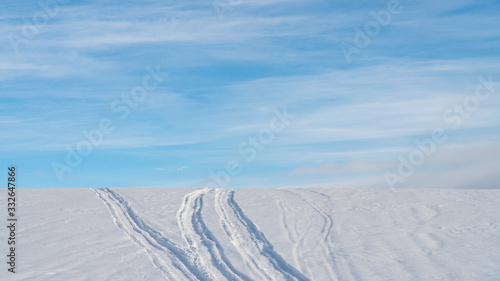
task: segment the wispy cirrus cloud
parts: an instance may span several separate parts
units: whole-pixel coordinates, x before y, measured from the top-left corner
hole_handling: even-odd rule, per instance
[[[307,167],[297,168],[292,171],[292,174],[300,175],[307,174],[320,174],[341,173],[357,171],[358,172],[365,169],[382,169],[386,168],[390,166],[394,166],[395,163],[374,162],[370,162],[362,160],[351,160],[342,164],[323,164],[317,167]]]
[[[65,147],[82,140],[82,131],[94,129],[102,118],[114,119],[116,127],[82,164],[81,177],[68,177],[68,186],[76,185],[83,175],[95,174],[93,182],[105,184],[118,177],[128,185],[153,185],[174,182],[184,187],[189,186],[238,155],[238,143],[255,135],[268,124],[272,109],[284,107],[297,118],[251,163],[244,162],[246,173],[234,179],[234,184],[262,186],[324,184],[334,181],[344,186],[367,186],[377,181],[380,167],[397,159],[397,155],[411,148],[415,139],[426,135],[435,128],[449,126],[443,120],[443,113],[475,92],[478,76],[491,74],[498,81],[500,24],[495,13],[498,3],[469,1],[440,2],[432,1],[404,1],[403,11],[348,64],[338,46],[340,42],[352,42],[356,27],[362,27],[373,18],[370,12],[385,9],[388,1],[336,2],[275,0],[271,1],[243,1],[220,21],[211,1],[175,2],[148,1],[144,3],[72,2],[61,6],[57,14],[15,53],[10,46],[9,33],[22,34],[23,25],[41,7],[25,1],[6,3],[1,11],[0,86],[0,126],[7,134],[0,137],[3,152],[11,159],[20,154],[33,156],[32,160],[21,163],[44,174],[46,186],[59,186],[58,182],[50,181],[50,161],[64,157]],[[462,155],[456,144],[480,145],[498,138],[499,99],[495,93],[477,109],[449,138],[450,154]],[[121,123],[110,107],[112,101],[121,99],[142,82],[146,66],[158,66],[170,75]],[[150,183],[139,182],[129,177],[137,169],[151,177]],[[174,170],[184,166],[183,173],[162,173],[155,167],[169,167]],[[443,173],[441,186],[462,185],[457,181],[444,182],[450,174]],[[413,183],[408,186],[425,185],[425,176],[416,175]],[[470,169],[469,187],[482,172]],[[492,183],[491,167],[484,166],[485,175]],[[474,164],[483,156],[463,153],[468,155]],[[453,161],[445,161],[443,165],[453,168]],[[490,155],[499,155],[495,149],[489,149]],[[287,181],[293,171],[294,182]],[[105,169],[109,175],[99,175]]]

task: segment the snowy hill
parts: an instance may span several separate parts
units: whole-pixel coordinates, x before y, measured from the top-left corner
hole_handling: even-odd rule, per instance
[[[9,273],[4,262],[0,280],[291,280],[500,280],[500,190],[459,190],[401,189],[397,190],[369,189],[269,189],[209,190],[154,188],[114,188],[110,189],[21,189],[18,196],[19,206],[18,237],[16,274]],[[0,232],[3,241],[7,241],[7,229]],[[2,255],[7,252],[7,243],[2,242]],[[3,194],[0,198],[4,203],[6,198]]]

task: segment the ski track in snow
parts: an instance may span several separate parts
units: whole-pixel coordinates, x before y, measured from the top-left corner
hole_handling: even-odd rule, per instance
[[[304,260],[302,252],[304,254],[306,241],[305,240],[311,228],[311,225],[302,235],[294,234],[300,238],[294,243],[294,256],[299,255],[296,259],[301,260],[301,270],[309,272],[309,276],[322,276],[322,280],[326,277],[330,280],[339,280],[335,272],[338,272],[334,257],[334,250],[331,241],[333,225],[333,220],[330,215],[318,206],[317,204],[303,196],[300,192],[284,190],[279,190],[298,198],[312,208],[317,214],[321,216],[323,223],[321,230],[321,238],[314,241],[318,244],[314,249],[314,258],[322,260],[319,263],[315,261],[315,264],[322,264],[321,270],[327,272],[319,273],[318,269],[314,269]],[[316,254],[319,250],[320,254]]]
[[[147,225],[135,213],[126,201],[121,196],[107,188],[105,189],[99,189],[95,190],[98,196],[104,203],[109,210],[116,225],[127,234],[129,238],[145,250],[152,261],[155,267],[159,269],[168,280],[198,280],[192,272],[199,272],[199,270],[194,270],[187,259],[191,256],[187,251],[177,246],[158,232]]]
[[[208,189],[197,190],[184,196],[181,206],[177,213],[178,226],[188,247],[182,247],[175,244],[158,231],[152,228],[138,216],[127,201],[117,193],[108,188],[95,190],[96,194],[104,203],[110,212],[115,224],[127,234],[131,240],[145,250],[155,267],[169,280],[222,280],[251,281],[249,277],[234,268],[226,256],[220,243],[207,227],[202,217],[203,201],[206,194],[212,190]],[[309,279],[287,263],[279,254],[275,252],[271,244],[256,226],[243,212],[234,199],[234,191],[220,190],[215,190],[215,205],[222,227],[238,251],[256,274],[262,276],[263,280],[296,280],[301,281]]]
[[[222,280],[226,279],[233,280],[249,280],[251,279],[235,269],[226,257],[220,244],[215,238],[208,228],[203,220],[201,212],[203,205],[203,198],[206,193],[210,191],[209,189],[201,189],[185,195],[181,206],[177,214],[178,224],[184,239],[192,251],[198,253],[201,257],[200,261],[204,264],[202,265],[209,270],[213,280]]]
[[[331,235],[328,235],[330,242],[328,246],[329,253],[334,271],[337,273],[337,280],[361,280],[362,278],[358,276],[357,271],[352,260],[348,258],[349,256],[342,247],[337,247],[335,255],[331,247],[331,240],[333,239]],[[324,193],[310,189],[306,189],[308,193],[311,193],[324,198],[325,199],[331,201],[332,197]],[[329,219],[326,220],[329,221],[334,225],[330,225],[329,232],[335,229],[335,225],[332,219],[328,214],[318,207]],[[342,268],[349,269],[342,271],[338,268]],[[307,203],[313,203],[310,201],[304,201]],[[322,240],[326,242],[328,240]]]
[[[234,191],[219,189],[215,189],[215,206],[216,210],[219,215],[221,225],[227,235],[240,254],[255,273],[261,276],[265,280],[310,280],[286,262],[279,254],[275,252],[271,244],[257,227],[243,212],[234,199]]]
[[[301,272],[307,272],[309,276],[312,276],[312,273],[307,266],[303,257],[303,252],[299,250],[303,244],[305,237],[309,231],[311,226],[305,231],[300,234],[296,222],[293,218],[289,218],[287,214],[291,214],[295,215],[295,211],[291,208],[289,206],[286,201],[281,198],[283,197],[273,192],[269,193],[276,198],[279,207],[281,211],[281,217],[283,226],[287,233],[289,241],[293,245],[292,249],[292,253],[294,260],[295,264],[300,268]]]

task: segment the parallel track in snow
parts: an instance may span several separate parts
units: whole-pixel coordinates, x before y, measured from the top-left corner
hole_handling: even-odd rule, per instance
[[[315,254],[315,258],[321,260],[321,263],[325,265],[324,268],[327,272],[329,280],[338,280],[337,273],[336,275],[337,267],[335,263],[334,252],[331,241],[333,226],[333,220],[331,216],[312,201],[306,198],[301,194],[295,191],[281,190],[281,191],[294,196],[298,198],[309,205],[315,212],[321,216],[323,223],[321,231],[321,237],[317,241],[318,245],[315,250],[322,252],[319,255]],[[294,253],[300,253],[304,250],[299,248],[304,247],[304,239],[307,235],[305,234],[300,236],[301,237],[294,246]],[[306,264],[306,271],[312,271]],[[295,246],[299,247],[295,249]],[[307,232],[310,230],[309,228]]]
[[[120,195],[107,188],[94,190],[98,196],[104,203],[110,212],[115,224],[127,234],[132,241],[145,250],[152,261],[155,267],[159,269],[164,276],[169,280],[199,280],[196,276],[203,275],[202,270],[193,267],[193,256],[186,250],[176,245],[160,233],[149,226],[136,214],[127,201],[123,199]]]
[[[305,238],[310,230],[311,226],[305,231],[300,232],[294,219],[295,211],[293,208],[290,208],[289,204],[284,200],[280,194],[274,192],[270,192],[270,194],[276,198],[279,207],[281,211],[282,217],[282,221],[284,229],[286,230],[289,241],[293,245],[292,249],[292,253],[295,263],[299,268],[303,272],[307,272],[309,276],[314,276],[307,264],[303,257],[303,251]]]
[[[154,265],[164,276],[168,280],[190,280],[213,281],[231,280],[238,281],[251,281],[249,277],[233,267],[220,243],[208,228],[202,216],[203,207],[206,194],[213,191],[207,189],[197,190],[184,196],[181,206],[177,213],[177,219],[178,225],[187,247],[180,246],[171,241],[160,232],[149,225],[137,214],[126,200],[115,191],[107,188],[95,190],[96,194],[103,202],[110,212],[115,224],[126,233],[129,238],[140,247],[144,249]],[[310,280],[289,264],[274,250],[272,245],[254,223],[247,217],[234,199],[234,191],[217,189],[215,193],[215,208],[219,217],[220,225],[242,257],[257,276],[261,276],[261,280],[283,281],[288,280],[305,281]]]
[[[227,235],[240,254],[255,273],[261,276],[263,280],[310,280],[286,262],[278,253],[274,251],[272,244],[268,241],[264,235],[251,220],[247,217],[234,199],[234,191],[219,189],[215,189],[215,207],[219,216],[221,225]]]
[[[234,268],[225,255],[222,247],[211,232],[207,227],[202,217],[203,200],[206,193],[210,191],[209,189],[201,189],[185,195],[181,206],[177,214],[178,224],[184,239],[189,246],[191,250],[199,255],[204,268],[208,270],[213,280],[224,280],[249,281],[251,279]]]

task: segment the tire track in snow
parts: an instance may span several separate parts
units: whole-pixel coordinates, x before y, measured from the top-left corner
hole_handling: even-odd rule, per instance
[[[192,251],[197,253],[200,257],[200,261],[208,271],[212,280],[226,280],[249,281],[251,279],[234,268],[225,255],[222,247],[211,232],[207,227],[202,217],[203,199],[205,195],[211,189],[201,189],[185,195],[181,206],[177,214],[178,225],[182,233],[184,239]]]
[[[221,225],[233,244],[241,255],[253,270],[265,280],[310,280],[286,262],[278,253],[274,251],[272,244],[267,240],[262,232],[257,227],[243,212],[237,203],[234,199],[234,191],[219,189],[215,189],[215,206],[220,219]]]
[[[321,254],[315,254],[315,259],[321,259],[326,268],[329,280],[338,280],[337,273],[336,275],[337,267],[335,263],[334,252],[331,243],[330,238],[332,233],[333,225],[333,220],[330,215],[320,208],[317,204],[310,200],[306,198],[301,194],[295,191],[281,190],[281,191],[292,195],[299,198],[304,202],[308,204],[314,211],[320,215],[323,221],[323,225],[321,231],[321,239],[317,240],[319,245],[315,248],[315,252],[319,250]],[[307,235],[306,232],[297,243],[298,247],[304,247],[304,239]],[[314,271],[306,264],[307,270],[309,272]],[[299,248],[298,252],[302,252]],[[309,232],[310,228],[306,231]]]
[[[209,280],[205,269],[195,266],[198,264],[196,255],[185,249],[178,246],[145,223],[133,210],[129,205],[129,203],[118,194],[108,188],[95,190],[98,196],[104,203],[110,212],[115,223],[119,228],[126,232],[130,239],[144,249],[152,261],[155,267],[158,268],[167,279],[175,281],[180,280]]]

